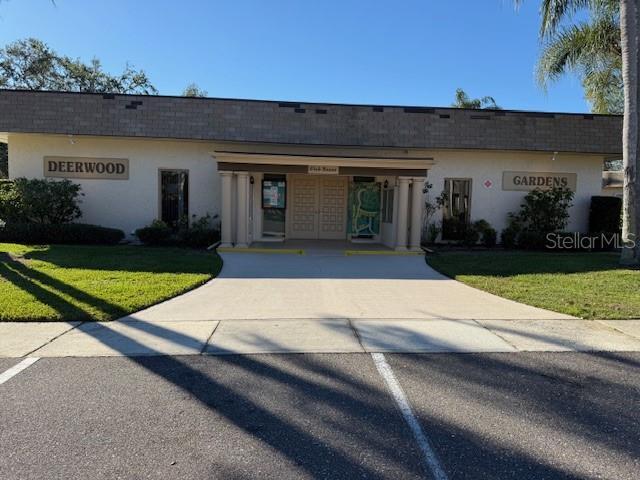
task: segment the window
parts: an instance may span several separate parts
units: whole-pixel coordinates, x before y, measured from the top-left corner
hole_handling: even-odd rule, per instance
[[[286,215],[285,211],[286,205],[286,175],[281,175],[265,174],[263,178],[262,187],[263,237],[279,237],[281,238],[285,236],[285,221]]]
[[[160,170],[160,177],[161,213],[161,220],[174,229],[178,228],[181,219],[188,218],[188,172],[181,170]]]
[[[471,179],[445,179],[444,190],[446,194],[443,215],[442,236],[444,240],[463,240],[464,232],[470,220],[470,209]]]
[[[383,191],[382,223],[392,223],[393,221],[394,194],[394,189],[392,185],[390,188],[385,188]]]

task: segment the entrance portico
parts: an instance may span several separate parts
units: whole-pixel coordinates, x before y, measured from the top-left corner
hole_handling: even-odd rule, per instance
[[[222,246],[244,248],[254,242],[281,242],[286,239],[343,240],[355,243],[380,243],[399,251],[420,249],[423,218],[423,189],[428,170],[434,163],[432,158],[419,150],[347,147],[237,144],[217,144],[213,155],[217,161],[222,184],[221,233]]]

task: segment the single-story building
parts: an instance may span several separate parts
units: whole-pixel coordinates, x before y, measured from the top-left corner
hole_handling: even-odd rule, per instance
[[[499,231],[506,225],[508,212],[517,211],[526,191],[560,185],[576,191],[569,229],[586,231],[590,198],[602,192],[603,160],[621,155],[621,116],[515,111],[369,105],[322,104],[228,99],[0,90],[0,141],[9,142],[9,177],[68,178],[83,186],[82,222],[121,228],[128,234],[158,218],[174,225],[182,216],[218,215],[223,244],[244,247],[256,241],[281,241],[285,239],[338,239],[355,242],[378,242],[398,250],[418,248],[423,230],[424,191],[425,181],[433,186],[429,194],[433,198],[446,190],[448,199],[435,221],[474,221],[483,218]]]

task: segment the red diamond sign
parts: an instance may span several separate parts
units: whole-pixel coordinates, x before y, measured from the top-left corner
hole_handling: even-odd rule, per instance
[[[493,187],[493,182],[491,180],[487,179],[488,180],[485,180],[483,184],[485,188],[489,189]]]

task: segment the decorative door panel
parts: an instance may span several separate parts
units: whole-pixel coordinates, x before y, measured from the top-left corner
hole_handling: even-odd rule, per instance
[[[353,237],[368,238],[372,238],[380,233],[380,215],[381,187],[380,183],[374,182],[353,182],[350,187],[349,198],[349,231]]]
[[[319,239],[346,239],[346,221],[348,190],[348,181],[347,177],[337,177],[326,177],[320,178],[319,185],[320,189],[319,194]]]
[[[291,176],[291,192],[290,237],[304,239],[318,239],[318,178],[306,176]]]

